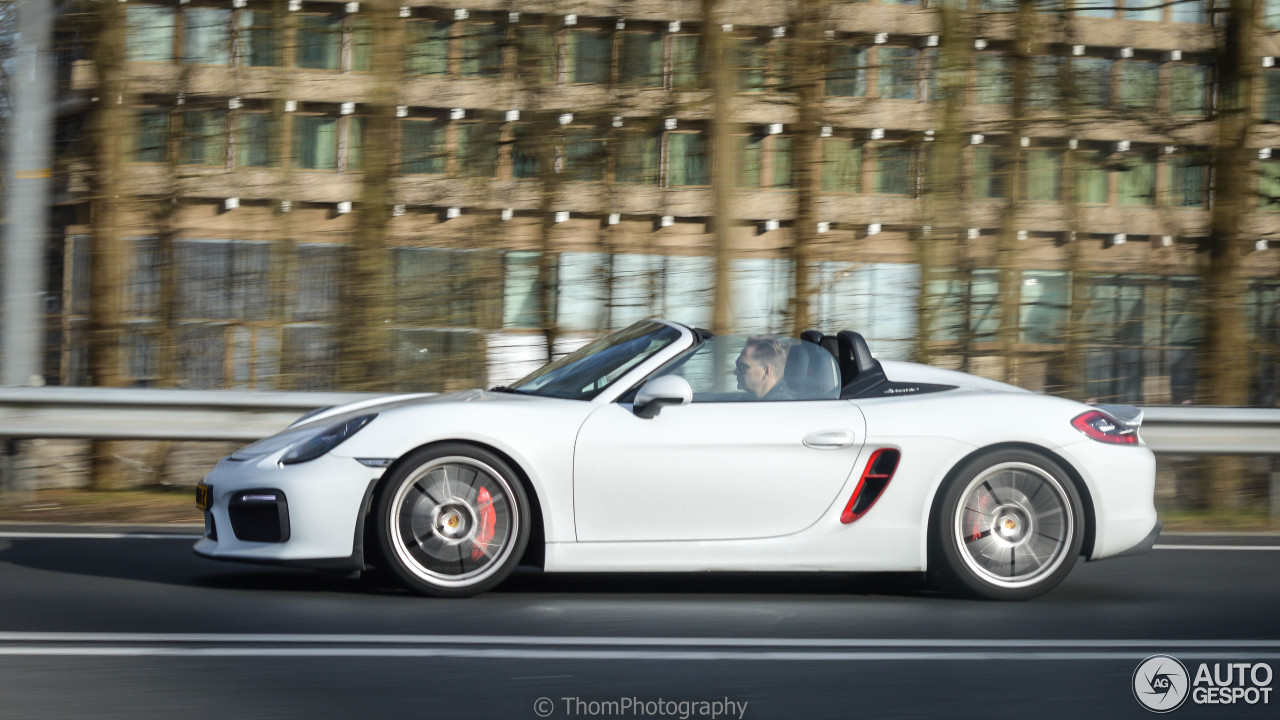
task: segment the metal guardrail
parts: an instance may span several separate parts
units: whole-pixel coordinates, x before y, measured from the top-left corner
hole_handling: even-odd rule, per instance
[[[0,438],[64,438],[118,440],[220,440],[253,441],[280,431],[309,410],[379,397],[369,393],[290,392],[47,387],[41,388],[0,388]],[[1189,406],[1146,406],[1141,435],[1156,453],[1188,455],[1280,455],[1280,409]]]
[[[0,438],[17,439],[31,438],[60,439],[142,440],[254,441],[280,431],[310,410],[380,397],[373,393],[336,393],[59,387],[0,388]]]

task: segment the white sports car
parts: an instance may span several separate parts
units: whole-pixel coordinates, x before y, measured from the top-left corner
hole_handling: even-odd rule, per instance
[[[469,596],[497,586],[522,561],[551,572],[700,571],[925,571],[958,593],[997,599],[1029,599],[1057,585],[1081,556],[1093,560],[1147,551],[1161,528],[1153,506],[1155,459],[1138,435],[1141,412],[1128,406],[1094,407],[953,371],[875,359],[860,334],[805,332],[802,337],[722,337],[672,322],[647,320],[593,342],[507,387],[434,395],[394,396],[318,411],[222,460],[197,488],[197,502],[206,512],[206,532],[194,550],[207,558],[358,571],[370,564],[387,568],[411,589],[437,596]]]

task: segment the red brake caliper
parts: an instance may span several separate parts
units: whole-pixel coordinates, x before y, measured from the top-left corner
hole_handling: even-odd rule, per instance
[[[471,555],[473,561],[479,560],[486,552],[486,547],[493,538],[495,533],[496,515],[493,508],[492,498],[487,488],[482,487],[479,491],[477,498],[477,503],[479,511],[479,527],[473,541],[473,549]]]
[[[971,523],[970,540],[975,541],[981,538],[981,528],[982,520],[984,516],[979,513],[985,513],[990,505],[990,498],[987,496],[981,496],[978,500],[978,513],[973,513],[974,518]]]

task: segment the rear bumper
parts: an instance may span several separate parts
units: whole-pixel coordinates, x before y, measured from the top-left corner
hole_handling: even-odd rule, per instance
[[[1161,532],[1162,526],[1162,522],[1157,520],[1155,525],[1145,538],[1129,548],[1099,559],[1106,559],[1143,554],[1151,551]]]

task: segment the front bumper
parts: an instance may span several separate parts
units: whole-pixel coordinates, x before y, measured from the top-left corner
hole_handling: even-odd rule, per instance
[[[206,514],[206,534],[194,545],[195,554],[212,559],[336,569],[357,570],[363,568],[363,528],[374,488],[384,470],[364,466],[354,459],[327,455],[298,465],[280,465],[275,456],[240,461],[223,458],[203,482],[211,487],[211,505]]]

